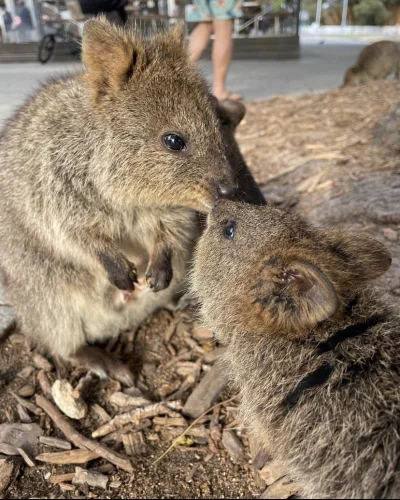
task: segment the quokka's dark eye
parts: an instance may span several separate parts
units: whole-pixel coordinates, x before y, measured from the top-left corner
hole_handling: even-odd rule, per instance
[[[236,231],[236,225],[235,221],[229,221],[224,224],[223,234],[225,238],[229,239],[233,239],[235,235]]]
[[[186,144],[184,140],[179,134],[175,133],[168,133],[164,135],[162,139],[165,146],[168,149],[175,152],[185,151],[187,149]]]

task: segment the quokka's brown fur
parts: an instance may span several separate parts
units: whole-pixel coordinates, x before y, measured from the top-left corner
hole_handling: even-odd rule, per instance
[[[86,365],[104,375],[109,372],[126,383],[132,382],[130,371],[98,349],[86,345],[117,334],[123,329],[135,327],[153,311],[169,302],[174,294],[181,289],[193,246],[199,233],[196,211],[208,212],[217,197],[230,194],[235,182],[232,169],[227,161],[215,105],[204,82],[188,59],[183,45],[181,28],[159,34],[147,42],[133,32],[121,30],[100,19],[86,22],[83,37],[83,59],[86,69],[83,73],[54,81],[43,88],[8,122],[0,138],[0,264],[6,278],[8,299],[13,304],[21,330],[49,350],[51,354]],[[177,132],[186,140],[187,150],[173,153],[163,146],[162,135],[169,132]],[[133,262],[140,275],[145,275],[153,288],[137,294]]]
[[[221,201],[209,216],[208,226],[198,245],[192,279],[194,290],[201,304],[205,324],[214,330],[218,339],[228,345],[226,358],[233,379],[241,391],[241,415],[249,431],[274,458],[283,464],[290,475],[304,485],[303,498],[398,498],[400,492],[400,318],[392,309],[387,297],[367,283],[389,269],[391,258],[384,246],[365,235],[312,227],[297,217],[276,209]]]
[[[356,65],[347,69],[344,78],[343,87],[351,85],[356,85],[365,83],[374,80],[386,79],[390,74],[394,73],[396,78],[399,78],[400,72],[400,43],[391,41],[378,41],[364,48],[359,55]]]

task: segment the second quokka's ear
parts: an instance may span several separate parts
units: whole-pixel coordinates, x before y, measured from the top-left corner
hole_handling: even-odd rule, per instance
[[[322,271],[308,261],[298,260],[293,260],[276,274],[274,270],[265,280],[260,280],[260,288],[257,301],[264,309],[265,321],[278,331],[288,331],[294,334],[299,334],[328,318],[334,314],[338,306],[338,299],[333,285]]]
[[[131,77],[134,71],[144,64],[145,52],[140,42],[131,34],[124,33],[121,29],[112,25],[103,17],[86,21],[83,31],[82,52],[82,59],[87,71],[87,76],[91,94],[93,99],[96,103],[103,98],[107,98],[120,89]]]
[[[391,255],[385,245],[378,241],[362,233],[354,233],[339,230],[329,229],[326,232],[332,253],[338,257],[343,261],[344,265],[351,274],[353,280],[361,282],[371,280],[377,278],[389,269],[392,261]]]
[[[227,99],[228,100],[223,101],[218,104],[219,109],[217,112],[219,111],[220,119],[230,125],[234,129],[238,126],[243,119],[245,115],[246,111],[245,105],[240,102]]]

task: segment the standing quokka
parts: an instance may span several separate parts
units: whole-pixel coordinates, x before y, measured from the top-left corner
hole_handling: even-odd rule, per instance
[[[201,304],[205,324],[214,330],[219,341],[227,344],[227,359],[233,379],[241,390],[241,413],[246,426],[268,452],[286,467],[287,473],[305,485],[303,498],[399,498],[400,491],[400,317],[393,312],[387,298],[367,283],[389,269],[391,258],[384,246],[364,235],[343,232],[337,229],[318,229],[280,210],[222,201],[217,203],[208,220],[208,226],[198,245],[192,278],[193,286]]]
[[[103,376],[108,373],[126,383],[133,382],[128,369],[96,347],[87,345],[119,333],[122,329],[135,327],[154,310],[170,301],[172,296],[180,289],[198,232],[196,211],[208,212],[218,198],[231,195],[234,187],[233,173],[227,160],[215,108],[205,83],[188,60],[183,44],[183,30],[178,28],[145,41],[133,32],[121,30],[101,19],[88,21],[84,27],[82,53],[86,70],[80,74],[59,79],[42,88],[7,124],[0,137],[0,265],[5,275],[8,297],[15,309],[17,321],[24,332],[55,355],[81,365],[86,365]],[[135,289],[136,273],[145,274],[150,287],[140,293]]]
[[[400,72],[400,43],[391,41],[379,41],[364,48],[359,55],[356,65],[347,69],[344,79],[343,86],[356,85],[366,83],[373,80],[386,79],[390,74],[394,73],[396,78],[399,78]]]

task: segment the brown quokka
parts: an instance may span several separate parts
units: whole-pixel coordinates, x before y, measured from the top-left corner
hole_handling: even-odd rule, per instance
[[[241,390],[241,414],[247,427],[269,454],[284,465],[288,473],[304,485],[303,498],[399,498],[400,487],[400,317],[392,310],[387,298],[367,283],[389,269],[391,257],[383,245],[362,234],[312,227],[296,216],[271,208],[222,201],[217,203],[208,220],[208,226],[198,245],[192,278],[193,286],[202,306],[203,322],[215,331],[218,340],[227,344],[227,359],[233,379]]]
[[[95,347],[87,345],[138,325],[154,310],[166,304],[181,287],[194,244],[199,233],[196,211],[208,212],[218,198],[232,195],[235,182],[233,172],[227,159],[214,103],[204,82],[187,58],[180,28],[158,35],[146,41],[133,32],[121,30],[100,19],[87,22],[84,28],[82,54],[86,69],[83,73],[54,81],[40,90],[7,124],[0,139],[0,265],[6,277],[8,298],[15,308],[17,321],[24,332],[55,355],[89,367],[102,375],[109,373],[126,383],[133,381],[129,370]],[[151,288],[138,293],[136,272],[146,276]]]
[[[390,74],[394,73],[396,78],[399,78],[400,72],[400,43],[391,41],[379,41],[364,48],[359,55],[356,65],[347,69],[344,78],[343,87],[351,85],[363,84],[373,80],[386,79]]]

